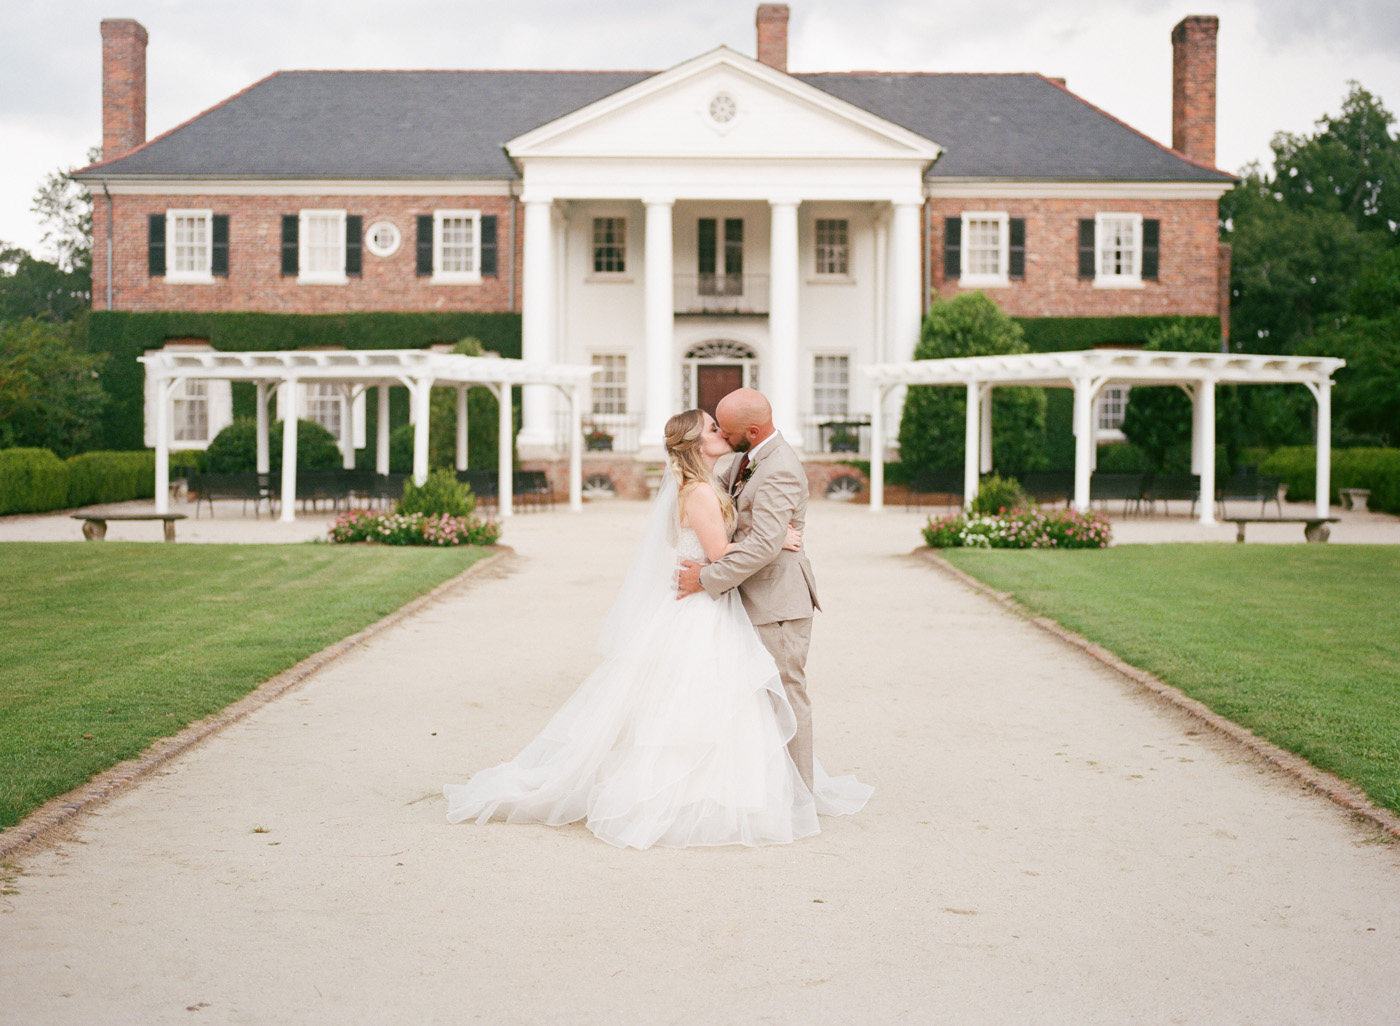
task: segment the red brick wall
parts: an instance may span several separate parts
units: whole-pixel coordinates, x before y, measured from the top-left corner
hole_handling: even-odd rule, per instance
[[[961,216],[963,211],[1001,211],[1026,221],[1026,273],[1024,281],[1013,281],[1009,287],[984,290],[1008,314],[1019,317],[1046,317],[1162,315],[1219,315],[1217,204],[1214,200],[1153,201],[1046,199],[1025,200],[932,198],[932,232],[929,249],[933,292],[950,299],[965,290],[955,281],[944,280],[944,218]],[[1141,289],[1095,288],[1092,281],[1078,279],[1078,220],[1109,212],[1134,213],[1161,221],[1159,281],[1146,281]]]
[[[143,26],[131,19],[105,19],[101,24],[103,51],[103,77],[102,88],[103,110],[103,160],[111,160],[123,155],[145,142],[146,134],[146,55],[148,36]]]
[[[329,313],[382,311],[504,311],[519,308],[520,263],[523,216],[516,210],[516,302],[510,302],[510,197],[414,196],[231,196],[223,195],[159,196],[115,195],[113,199],[114,244],[112,309],[139,311],[248,311],[290,313]],[[365,234],[375,221],[390,220],[402,235],[399,249],[386,259],[363,249],[363,274],[344,285],[298,285],[295,277],[281,277],[281,216],[316,208],[345,210],[350,215],[362,215]],[[498,276],[475,284],[434,285],[416,274],[417,216],[437,209],[475,209],[498,218]],[[229,275],[210,284],[173,284],[148,274],[148,216],[170,209],[206,209],[229,216]],[[106,310],[106,250],[107,204],[100,188],[94,190],[93,308]]]
[[[1216,132],[1216,91],[1218,19],[1214,16],[1189,16],[1178,23],[1172,31],[1173,55],[1173,118],[1172,147],[1191,159],[1214,167]]]
[[[787,72],[789,7],[785,4],[764,3],[758,6],[756,14],[757,47],[756,56],[758,61],[783,72]]]

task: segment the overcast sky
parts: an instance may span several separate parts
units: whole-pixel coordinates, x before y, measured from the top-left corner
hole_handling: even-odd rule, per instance
[[[39,227],[29,207],[39,180],[54,167],[81,165],[87,148],[101,144],[100,19],[133,16],[149,30],[147,138],[156,136],[277,69],[484,68],[663,70],[722,44],[752,56],[756,4],[737,0],[592,0],[530,0],[485,4],[471,0],[339,0],[335,4],[281,0],[245,0],[232,4],[196,0],[2,0],[0,30],[0,240],[41,252]],[[854,70],[1036,72],[1066,78],[1069,89],[1161,142],[1170,144],[1171,66],[1170,29],[1188,13],[1219,16],[1217,165],[1232,173],[1251,161],[1268,162],[1274,132],[1310,133],[1318,116],[1338,111],[1350,78],[1358,80],[1393,111],[1400,108],[1400,4],[1393,0],[1214,0],[1201,3],[1151,0],[793,0],[789,34],[789,70],[799,72]]]

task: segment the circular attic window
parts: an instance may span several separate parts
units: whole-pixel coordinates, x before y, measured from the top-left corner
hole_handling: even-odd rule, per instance
[[[733,97],[726,92],[720,92],[710,101],[709,114],[712,120],[719,124],[727,124],[733,120],[737,112],[737,105]]]
[[[378,221],[371,225],[366,234],[366,245],[370,252],[379,257],[389,257],[399,248],[401,241],[401,234],[397,226],[388,221]]]

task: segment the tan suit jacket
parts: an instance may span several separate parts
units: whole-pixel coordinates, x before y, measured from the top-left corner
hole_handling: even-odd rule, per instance
[[[804,465],[780,434],[776,433],[750,460],[748,479],[735,497],[737,520],[733,539],[740,547],[701,570],[700,582],[713,599],[737,586],[752,623],[759,625],[811,617],[819,606],[812,569],[805,553],[782,549],[789,523],[804,530],[809,493]],[[741,459],[736,455],[718,477],[719,483],[733,495],[733,479]]]

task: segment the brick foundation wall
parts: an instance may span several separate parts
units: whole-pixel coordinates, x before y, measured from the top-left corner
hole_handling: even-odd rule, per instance
[[[153,196],[118,194],[112,197],[114,248],[111,309],[134,311],[245,311],[291,313],[332,313],[386,311],[519,311],[523,217],[516,210],[516,297],[510,297],[510,196],[239,196],[223,195]],[[363,274],[343,285],[306,285],[281,275],[281,216],[317,209],[339,209],[362,217],[365,234],[376,221],[387,220],[399,227],[401,246],[390,257],[380,257],[363,248]],[[430,214],[436,209],[475,209],[498,218],[498,276],[473,284],[434,285],[416,274],[416,216]],[[229,216],[229,275],[208,284],[171,283],[148,274],[148,216],[171,209],[206,209]],[[107,310],[106,281],[107,202],[100,187],[94,188],[93,308]]]
[[[961,216],[964,211],[1004,211],[1012,218],[1026,219],[1026,272],[1024,281],[1013,281],[1009,287],[984,290],[1009,315],[1020,317],[1070,317],[1180,315],[1216,316],[1219,312],[1220,291],[1216,200],[1139,201],[1052,199],[951,199],[931,198],[932,234],[929,243],[932,289],[947,299],[969,290],[944,278],[944,218]],[[1142,288],[1096,288],[1091,280],[1078,279],[1078,220],[1109,212],[1134,213],[1160,221],[1160,260],[1158,281],[1145,281]]]

